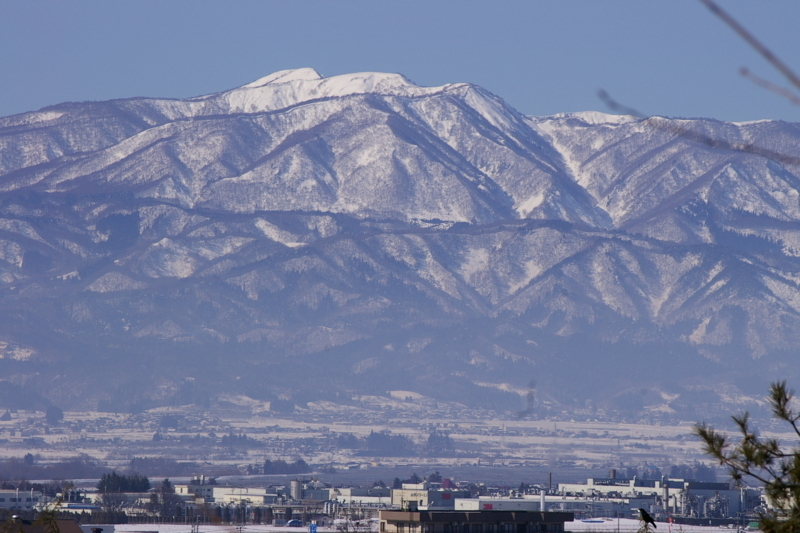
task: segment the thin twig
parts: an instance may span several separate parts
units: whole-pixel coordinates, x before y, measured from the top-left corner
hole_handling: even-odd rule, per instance
[[[646,118],[646,116],[634,109],[626,106],[613,99],[605,90],[601,89],[597,92],[598,97],[612,110],[626,115],[630,115],[639,118]]]
[[[770,50],[717,4],[712,0],[698,0],[701,2],[720,19],[727,24],[757,51],[761,55],[786,77],[796,88],[800,89],[800,77],[796,74]]]
[[[787,99],[794,104],[800,106],[800,96],[799,96],[787,88],[781,87],[758,76],[749,71],[746,67],[742,67],[739,72],[744,77],[759,86],[767,90]]]
[[[655,117],[651,117],[642,122],[648,126],[685,139],[705,146],[712,149],[726,150],[751,153],[786,165],[800,165],[800,157],[784,154],[763,148],[751,143],[734,143],[721,139],[715,139],[705,134],[693,130],[677,121]],[[635,109],[627,107],[613,99],[605,90],[599,90],[598,95],[611,110],[643,118]]]

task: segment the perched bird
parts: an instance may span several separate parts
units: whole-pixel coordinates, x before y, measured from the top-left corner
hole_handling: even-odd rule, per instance
[[[640,520],[644,522],[646,524],[644,525],[651,524],[654,528],[658,528],[657,527],[653,518],[645,509],[641,508],[638,509],[638,510],[640,514]]]

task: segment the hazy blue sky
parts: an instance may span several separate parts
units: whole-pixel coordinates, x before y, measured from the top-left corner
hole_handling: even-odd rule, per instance
[[[400,72],[420,85],[439,85],[450,82],[474,82],[499,95],[523,113],[538,115],[585,110],[607,110],[596,94],[601,87],[620,101],[647,114],[741,120],[768,118],[800,121],[800,108],[755,86],[737,73],[741,65],[784,86],[781,76],[696,0],[542,1],[525,0],[283,1],[200,1],[164,0],[52,2],[4,0],[0,5],[0,116],[31,110],[64,101],[101,100],[134,96],[187,97],[234,88],[277,70],[311,66],[324,75],[366,71]],[[727,1],[720,2],[795,69],[800,71],[800,1]]]

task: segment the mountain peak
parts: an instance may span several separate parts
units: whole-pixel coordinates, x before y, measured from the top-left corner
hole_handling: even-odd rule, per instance
[[[295,81],[309,81],[318,80],[324,78],[314,68],[301,68],[297,69],[291,69],[278,71],[258,79],[240,88],[256,88],[268,85],[275,84],[289,83]]]
[[[692,396],[712,373],[736,399],[736,382],[768,381],[776,373],[800,380],[794,348],[800,341],[800,177],[796,164],[800,132],[794,123],[774,122],[742,128],[719,122],[628,117],[588,112],[537,118],[522,116],[491,92],[467,83],[423,88],[398,74],[368,72],[325,77],[310,68],[280,71],[233,90],[191,99],[132,99],[63,105],[0,120],[0,356],[8,383],[27,383],[50,402],[75,401],[72,390],[88,390],[87,408],[101,400],[114,408],[180,404],[231,389],[269,399],[290,390],[309,401],[401,387],[396,381],[451,400],[498,406],[485,383],[510,383],[524,391],[532,374],[569,406],[583,397],[611,409],[635,390],[635,417],[683,411],[691,416],[729,400]],[[651,386],[688,395],[667,405],[657,393],[647,405],[638,393],[643,378]],[[197,376],[198,388],[186,388],[183,376]],[[629,372],[635,366],[650,368],[648,375]],[[558,412],[544,405],[536,416]]]
[[[414,97],[422,97],[461,87],[466,84],[450,84],[439,87],[422,87],[415,84],[399,73],[364,72],[324,77],[312,68],[295,69],[279,71],[237,88],[215,95],[197,98],[196,102],[223,104],[223,108],[230,112],[265,112],[289,107],[308,101],[332,98],[338,98],[362,94],[377,94],[385,96]],[[215,112],[221,110],[215,105]]]

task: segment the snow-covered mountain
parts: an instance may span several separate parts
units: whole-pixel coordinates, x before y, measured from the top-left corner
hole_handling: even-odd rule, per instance
[[[310,68],[279,72],[227,92],[183,100],[137,99],[65,104],[0,119],[0,357],[0,404],[16,399],[118,409],[199,400],[233,388],[259,399],[291,398],[298,402],[399,389],[491,407],[521,405],[534,381],[540,414],[555,407],[625,409],[682,416],[765,391],[769,379],[796,377],[793,348],[800,339],[800,132],[797,124],[769,121],[736,125],[710,120],[642,119],[591,112],[541,117],[524,116],[482,88],[467,83],[423,88],[396,74],[365,73],[324,78]]]

